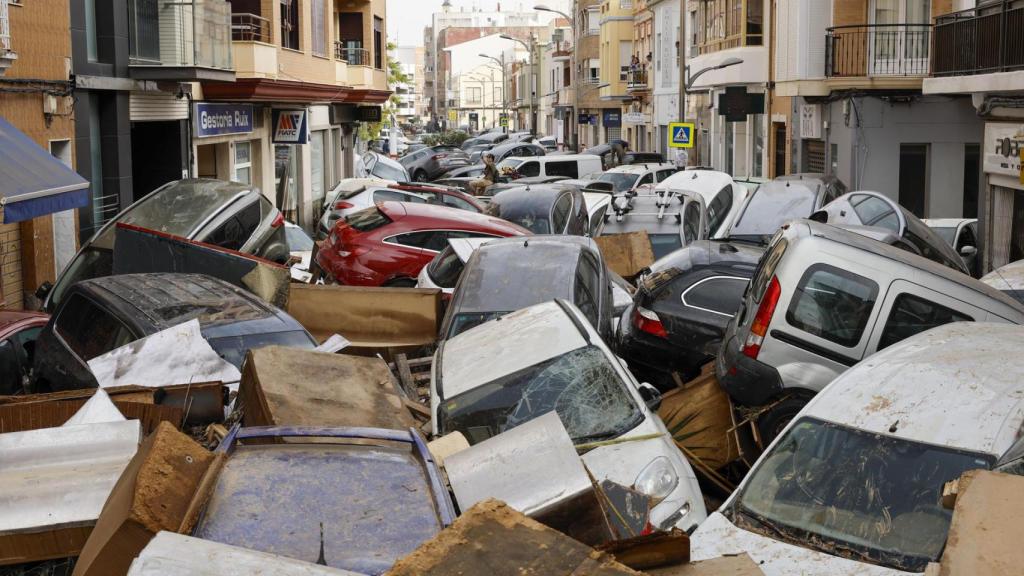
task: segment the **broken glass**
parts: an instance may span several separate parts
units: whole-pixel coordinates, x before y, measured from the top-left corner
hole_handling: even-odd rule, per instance
[[[501,378],[443,402],[440,421],[443,432],[461,431],[473,445],[555,410],[571,438],[578,443],[614,438],[637,426],[643,417],[624,383],[601,350],[594,346],[586,346]]]
[[[791,428],[754,471],[730,512],[741,527],[808,548],[905,571],[922,572],[929,561],[937,561],[945,544],[952,512],[941,505],[943,484],[972,469],[989,469],[992,459],[985,455],[919,443],[806,418]]]

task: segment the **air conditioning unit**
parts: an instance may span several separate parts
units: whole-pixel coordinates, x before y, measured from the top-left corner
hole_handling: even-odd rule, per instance
[[[50,94],[43,94],[43,113],[47,115],[54,115],[58,114],[58,101],[57,96]]]
[[[819,104],[803,104],[800,108],[800,137],[803,139],[820,139],[822,136],[822,106]]]

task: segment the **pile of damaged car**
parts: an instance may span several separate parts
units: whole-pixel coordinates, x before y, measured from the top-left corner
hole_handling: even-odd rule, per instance
[[[654,157],[599,171],[613,156],[550,154],[527,134],[490,134],[466,146],[436,145],[409,152],[397,168],[377,157],[360,159],[365,178],[340,179],[310,206],[279,210],[254,186],[205,178],[169,183],[125,209],[94,234],[40,298],[44,312],[5,311],[0,317],[0,488],[0,573],[78,576],[259,574],[369,576],[386,575],[753,575],[1012,574],[1024,563],[1016,535],[1024,525],[1024,371],[1012,359],[1024,343],[1021,262],[995,269],[978,254],[974,221],[922,220],[884,193],[852,190],[834,176],[807,173],[754,182],[705,168],[679,169]],[[502,155],[503,180],[477,196],[451,181],[486,152]]]

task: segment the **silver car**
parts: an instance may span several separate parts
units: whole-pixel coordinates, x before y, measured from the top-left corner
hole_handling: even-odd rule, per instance
[[[759,417],[758,425],[765,442],[774,437],[808,400],[844,371],[870,355],[915,334],[949,322],[976,321],[1024,324],[1024,306],[988,285],[925,258],[847,230],[809,220],[795,220],[786,225],[775,235],[760,262],[739,310],[729,324],[715,365],[721,385],[738,404],[771,407]]]

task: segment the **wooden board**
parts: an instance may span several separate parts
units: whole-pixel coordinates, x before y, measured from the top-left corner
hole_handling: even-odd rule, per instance
[[[940,576],[996,574],[1019,574],[1024,568],[1024,548],[1019,544],[1021,540],[1019,530],[1024,512],[1024,501],[1020,497],[1024,490],[1024,477],[982,470],[973,470],[963,475],[958,484],[954,512],[939,570]]]
[[[710,469],[717,470],[740,457],[739,451],[730,430],[733,426],[732,407],[728,396],[720,387],[714,372],[713,364],[708,363],[699,377],[664,395],[658,413],[681,447],[698,457]],[[682,424],[680,431],[674,429]],[[686,436],[681,442],[679,436]]]
[[[757,565],[746,553],[733,556],[724,556],[708,560],[680,565],[672,567],[660,568],[646,571],[651,576],[763,576],[764,572]]]
[[[416,424],[396,390],[386,363],[380,359],[309,351],[285,347],[272,346],[249,351],[243,366],[238,400],[243,408],[243,425],[248,426],[362,426],[395,429],[407,429]]]
[[[636,276],[639,272],[653,263],[655,259],[647,231],[640,231],[618,234],[602,235],[594,239],[601,251],[604,259],[610,269],[624,278],[628,279]]]

